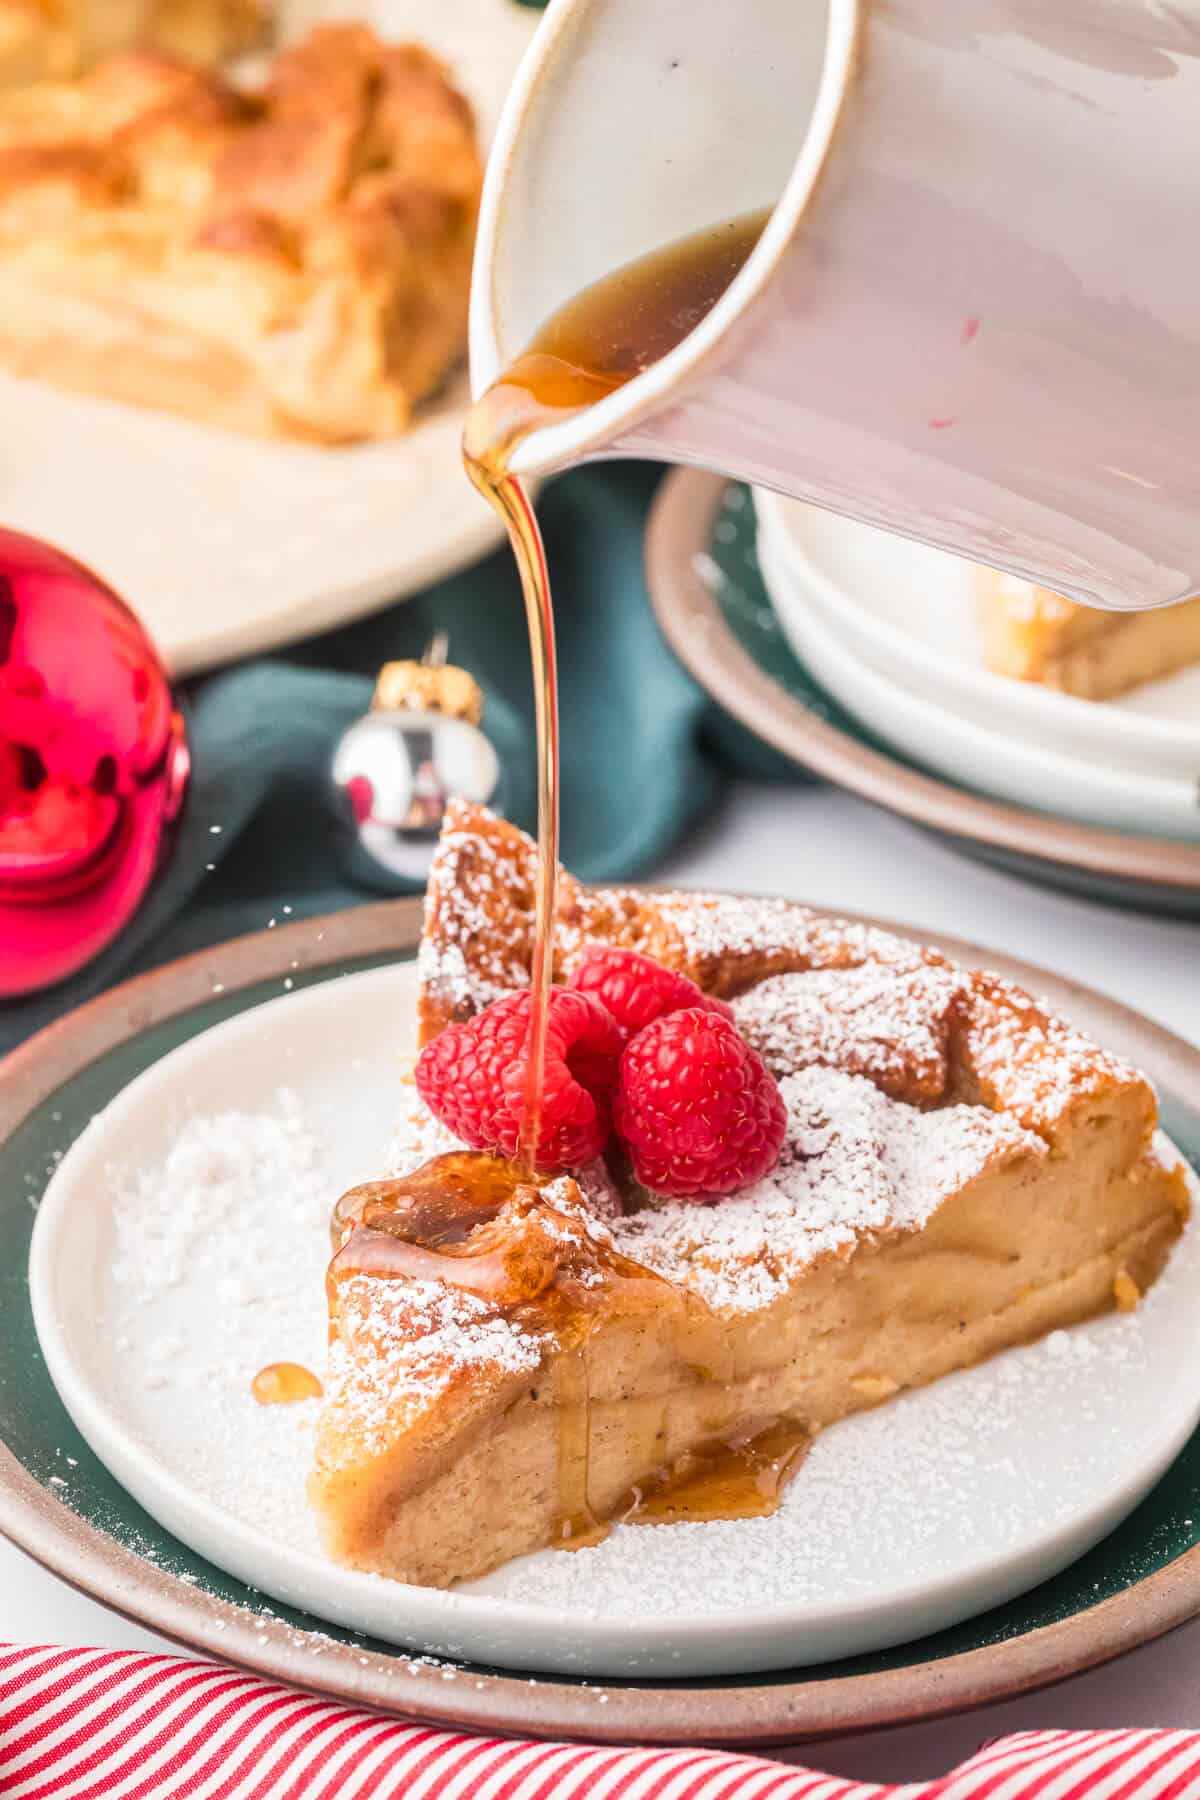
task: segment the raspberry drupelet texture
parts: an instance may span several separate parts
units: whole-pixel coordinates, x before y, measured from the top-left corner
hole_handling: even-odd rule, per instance
[[[618,946],[594,945],[586,949],[571,976],[569,986],[575,990],[590,993],[604,1005],[618,1025],[624,1039],[630,1039],[657,1018],[684,1008],[699,1008],[733,1020],[733,1010],[725,1001],[705,995],[688,976],[668,969],[636,951]]]
[[[700,1008],[686,1008],[657,1018],[629,1042],[622,1056],[613,1107],[614,1125],[626,1148],[636,1180],[655,1193],[682,1198],[725,1195],[764,1176],[778,1160],[787,1126],[786,1108],[778,1086],[761,1059],[725,1018]]]
[[[492,1150],[509,1159],[516,1157],[525,1108],[530,995],[525,991],[504,997],[467,1022],[449,1026],[423,1050],[415,1068],[416,1086],[431,1111],[470,1148]],[[550,994],[537,1165],[546,1174],[586,1164],[602,1152],[610,1135],[610,1097],[624,1040],[604,1006],[587,994],[554,987]]]

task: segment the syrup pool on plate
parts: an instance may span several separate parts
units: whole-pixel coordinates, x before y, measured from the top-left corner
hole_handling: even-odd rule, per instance
[[[256,1373],[251,1384],[251,1391],[255,1400],[261,1405],[291,1404],[308,1399],[321,1397],[323,1390],[321,1380],[304,1365],[286,1361],[267,1364]]]

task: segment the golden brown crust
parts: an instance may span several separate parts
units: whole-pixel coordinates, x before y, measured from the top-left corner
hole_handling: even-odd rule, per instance
[[[339,441],[389,434],[407,424],[413,406],[436,387],[463,349],[471,255],[481,168],[470,109],[439,61],[417,45],[386,46],[363,26],[324,26],[278,56],[261,93],[249,99],[212,74],[147,50],[114,57],[77,82],[44,85],[0,96],[0,358],[19,372],[57,373],[66,384],[184,411],[237,428]],[[69,338],[71,354],[55,359],[54,345]]]
[[[270,10],[263,0],[0,0],[0,87],[73,77],[105,56],[135,45],[158,48],[202,64],[215,63],[252,47],[263,38]]]
[[[958,971],[936,951],[851,922],[819,915],[794,902],[695,893],[586,889],[564,871],[559,882],[555,972],[561,978],[587,942],[620,942],[690,976],[705,991],[730,1000],[778,974],[874,968],[889,972],[888,985],[899,999],[919,971],[951,971],[961,978],[941,1022],[946,1059],[945,1085],[935,1094],[928,1086],[899,1096],[929,1102],[964,1102],[1011,1114],[1018,1124],[1054,1142],[1070,1129],[1078,1113],[1120,1093],[1127,1104],[1131,1133],[1141,1147],[1148,1143],[1158,1115],[1153,1090],[1140,1074],[1051,1014],[1020,988],[986,971]],[[519,829],[478,807],[454,803],[436,854],[427,893],[418,1008],[421,1043],[508,988],[527,984],[532,955],[535,846]],[[821,1004],[836,1014],[840,997],[835,983]],[[889,1081],[872,1076],[887,1092]]]

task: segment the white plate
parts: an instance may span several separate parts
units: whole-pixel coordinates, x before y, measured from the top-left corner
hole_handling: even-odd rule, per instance
[[[986,719],[979,723],[916,692],[910,684],[877,669],[839,636],[785,563],[772,536],[765,535],[758,546],[760,568],[786,638],[824,687],[859,719],[897,749],[962,786],[1049,814],[1119,830],[1194,840],[1200,837],[1200,786],[1194,777],[1165,775],[1131,767],[1114,768],[1067,750],[1047,749]]]
[[[910,1640],[976,1613],[1042,1581],[1095,1543],[1144,1496],[1191,1434],[1200,1415],[1200,1232],[1192,1225],[1140,1310],[1061,1333],[836,1426],[818,1440],[776,1518],[715,1526],[620,1527],[596,1550],[539,1554],[452,1593],[409,1587],[338,1567],[323,1558],[302,1494],[315,1404],[261,1409],[248,1396],[252,1373],[270,1359],[322,1363],[325,1324],[322,1284],[329,1205],[345,1184],[380,1171],[394,1105],[398,1056],[411,1050],[415,972],[407,965],[341,979],[271,1002],[198,1036],[144,1073],[90,1124],[51,1180],[35,1226],[30,1279],[38,1335],[58,1390],[84,1437],[147,1510],[188,1545],[263,1593],[322,1617],[422,1651],[496,1665],[595,1676],[697,1676],[801,1665]],[[180,1145],[209,1188],[198,1204],[179,1175]],[[212,1119],[237,1109],[255,1115],[256,1143],[248,1156],[246,1131]]]
[[[972,595],[973,565],[945,552],[758,489],[755,502],[762,540],[771,543],[791,578],[788,584],[863,661],[939,703],[1019,739],[1054,745],[1118,769],[1140,766],[1195,779],[1200,772],[1200,665],[1105,703],[1092,702],[991,673],[983,666]],[[785,594],[779,619],[787,630],[788,598]]]
[[[501,540],[501,525],[462,473],[459,444],[468,388],[460,375],[408,433],[388,442],[334,449],[252,440],[161,414],[59,392],[49,386],[0,374],[0,517],[6,526],[46,538],[98,570],[139,613],[175,674],[188,673],[342,623],[426,585],[483,555]],[[475,105],[486,142],[512,74],[540,15],[509,0],[293,0],[284,6],[285,36],[322,17],[365,17],[390,39],[415,36],[446,57]]]

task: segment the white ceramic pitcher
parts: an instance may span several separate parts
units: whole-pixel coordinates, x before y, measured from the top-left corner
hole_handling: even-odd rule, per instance
[[[1095,605],[1142,609],[1200,591],[1200,0],[553,0],[508,100],[486,178],[472,299],[471,356],[474,389],[486,387],[560,303],[616,266],[680,236],[752,209],[775,206],[759,245],[720,303],[672,354],[577,418],[531,435],[512,462],[531,476],[589,458],[634,455],[710,466],[1017,573]]]

